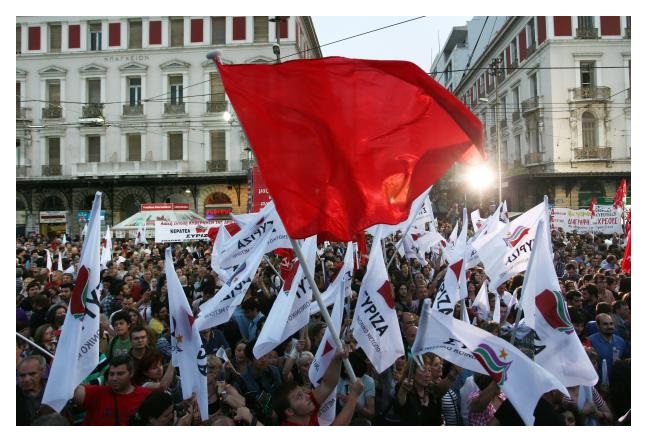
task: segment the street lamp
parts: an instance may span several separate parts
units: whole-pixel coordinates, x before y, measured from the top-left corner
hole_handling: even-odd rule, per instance
[[[275,16],[268,20],[273,23],[275,23],[276,31],[275,29],[276,39],[276,43],[272,47],[273,53],[275,54],[277,63],[280,63],[280,23],[287,20],[290,16]]]
[[[499,66],[502,62],[501,58],[494,58],[490,66],[489,74],[493,76],[494,80],[495,100],[494,105],[494,118],[496,129],[496,140],[497,162],[498,184],[498,203],[502,203],[502,172],[501,153],[500,126],[497,113],[499,101],[498,92],[498,82],[497,80],[501,70]],[[479,98],[480,102],[489,103],[489,98]]]

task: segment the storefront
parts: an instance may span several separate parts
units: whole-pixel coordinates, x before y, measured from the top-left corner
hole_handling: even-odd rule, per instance
[[[39,214],[39,233],[50,238],[58,237],[67,231],[67,211],[41,211]]]

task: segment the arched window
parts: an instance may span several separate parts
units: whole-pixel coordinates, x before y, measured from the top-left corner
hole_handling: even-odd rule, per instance
[[[594,148],[598,147],[598,139],[597,120],[591,112],[584,112],[582,116],[582,140],[584,148]]]
[[[66,208],[63,202],[59,197],[55,196],[47,196],[41,204],[40,211],[62,211],[66,209]]]
[[[139,198],[134,195],[128,195],[124,197],[121,203],[121,207],[120,211],[122,220],[127,218],[131,216],[140,211],[141,201]]]

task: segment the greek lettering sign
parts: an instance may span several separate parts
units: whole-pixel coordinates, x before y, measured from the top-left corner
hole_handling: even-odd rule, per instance
[[[611,206],[597,205],[595,208],[595,217],[591,216],[590,210],[584,209],[575,210],[566,208],[552,208],[550,211],[550,219],[551,229],[556,229],[561,228],[567,233],[575,232],[580,233],[608,234],[617,233],[622,234],[622,210],[619,208],[616,209]]]
[[[155,243],[178,242],[183,242],[191,240],[209,240],[208,232],[211,227],[217,227],[216,223],[212,223],[197,221],[155,221]]]

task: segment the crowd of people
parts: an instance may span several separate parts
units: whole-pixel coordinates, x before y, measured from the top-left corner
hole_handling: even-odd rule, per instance
[[[273,252],[263,261],[239,309],[228,323],[200,332],[207,357],[208,421],[202,423],[196,399],[182,400],[180,372],[172,366],[168,298],[162,244],[135,245],[133,240],[114,240],[113,257],[101,274],[100,362],[95,371],[76,389],[73,397],[60,414],[40,403],[75,284],[82,242],[78,238],[63,245],[59,237],[30,236],[17,238],[16,259],[17,331],[17,425],[25,425],[297,425],[317,425],[320,406],[332,390],[337,392],[335,425],[518,425],[523,423],[495,381],[488,376],[466,371],[431,353],[424,354],[421,362],[414,362],[411,351],[424,298],[433,299],[447,269],[439,253],[427,253],[425,267],[417,260],[406,260],[397,251],[398,236],[385,240],[387,258],[395,257],[388,271],[406,354],[384,371],[378,374],[349,331],[351,316],[346,313],[340,332],[347,348],[338,352],[320,384],[314,388],[307,373],[327,327],[320,314],[314,314],[306,327],[258,360],[253,355],[254,344],[281,286],[280,268],[290,260]],[[574,328],[601,380],[588,396],[580,397],[580,387],[569,388],[570,398],[556,391],[543,395],[534,413],[537,425],[607,425],[630,424],[630,383],[631,319],[630,275],[619,269],[625,243],[620,235],[576,235],[553,229],[554,265]],[[201,241],[174,245],[174,266],[195,315],[200,305],[213,297],[223,283],[211,269],[211,242]],[[471,306],[487,274],[479,265],[468,272],[468,296],[465,302],[470,321],[487,331],[509,340],[522,288],[522,273],[488,294],[492,305],[500,295],[500,321],[496,321]],[[346,244],[320,245],[315,279],[320,290],[325,290],[342,266]],[[365,257],[353,275],[351,307],[356,300],[365,270]],[[438,230],[447,239],[458,217],[438,218]],[[516,343],[532,358],[534,348],[531,330]],[[359,381],[351,382],[341,364],[347,357]],[[53,255],[54,265],[47,270],[46,249]],[[224,348],[228,362],[215,354]],[[56,263],[61,252],[62,267]]]

